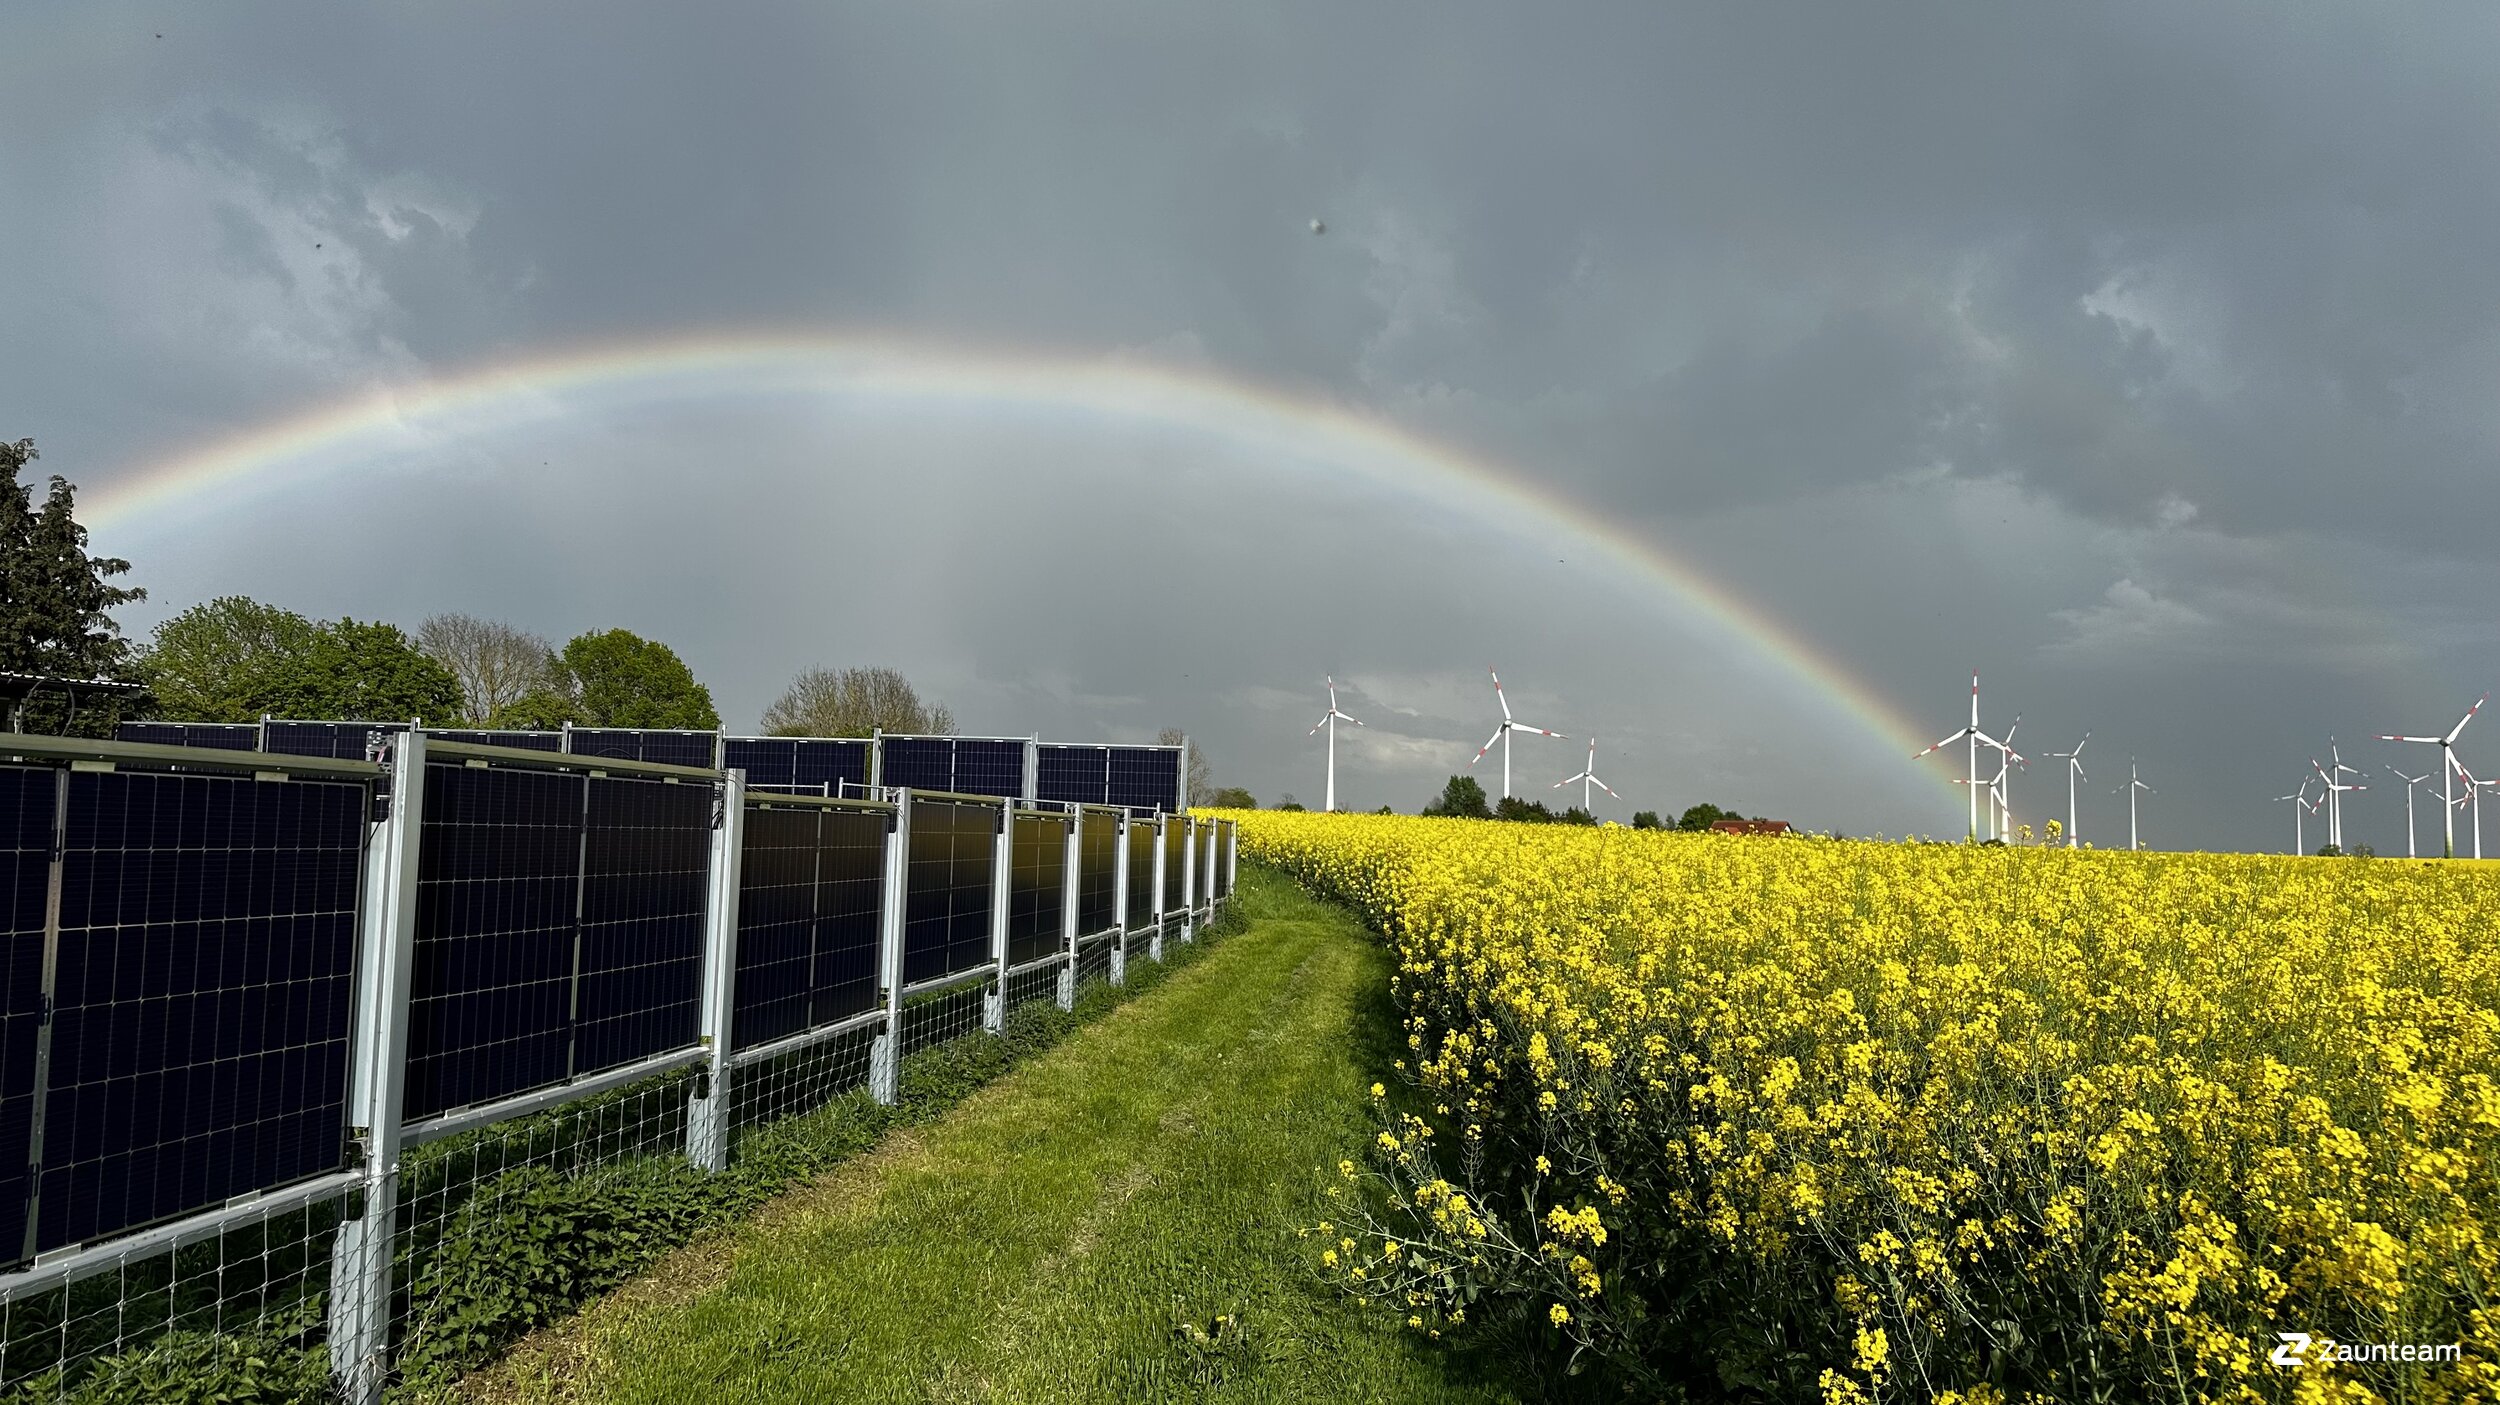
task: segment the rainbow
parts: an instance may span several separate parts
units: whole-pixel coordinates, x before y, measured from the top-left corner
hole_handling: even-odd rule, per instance
[[[1196,369],[1126,359],[992,354],[883,335],[840,336],[740,333],[589,347],[489,364],[446,377],[355,394],[117,476],[89,494],[85,514],[93,528],[141,527],[210,490],[267,487],[327,473],[395,446],[429,444],[560,411],[567,396],[590,392],[658,396],[771,391],[830,394],[896,404],[918,402],[1091,416],[1217,437],[1238,448],[1326,465],[1506,530],[1572,539],[1582,556],[1650,587],[1669,607],[1699,617],[1809,686],[1895,757],[1905,759],[1925,741],[1885,699],[1782,625],[1689,564],[1509,468],[1357,410]]]

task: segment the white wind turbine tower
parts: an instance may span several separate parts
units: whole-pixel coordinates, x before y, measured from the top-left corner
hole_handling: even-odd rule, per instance
[[[2346,791],[2365,790],[2366,786],[2341,783],[2334,778],[2336,773],[2320,765],[2312,758],[2312,768],[2326,785],[2326,798],[2329,818],[2330,842],[2340,854],[2343,846],[2340,824],[2340,794]],[[2353,768],[2344,767],[2338,762],[2337,770],[2348,770]]]
[[[2455,759],[2453,749],[2456,738],[2488,698],[2487,692],[2444,737],[2401,736],[2381,734],[2377,739],[2438,745],[2442,749],[2443,809],[2446,832],[2444,857],[2454,857],[2453,815],[2456,803],[2452,786],[2453,773],[2463,769]]]
[[[2076,786],[2079,781],[2089,781],[2080,768],[2079,755],[2091,734],[2088,730],[2070,753],[2051,753],[2052,759],[2065,759],[2069,761],[2069,813],[2067,819],[2066,835],[2070,848],[2080,847],[2077,831]]]
[[[1978,720],[1979,678],[1975,671],[1972,680],[1970,721],[1968,725],[1918,753],[1911,759],[1916,760],[1960,741],[1967,741],[1969,777],[1964,783],[1970,787],[1970,812],[1968,840],[1975,843],[1978,838],[1978,808],[1981,783],[1977,771],[1977,753],[1982,744],[2003,749],[2002,745],[1979,729]]]
[[[2360,769],[2341,762],[2335,739],[2330,735],[2330,758],[2332,765],[2327,772],[2331,785],[2329,797],[2332,840],[2340,852],[2343,845],[2340,818],[2340,793],[2345,790],[2362,789],[2367,787],[2334,784],[2336,778],[2346,774],[2359,775],[2364,773]]]
[[[1589,743],[1588,761],[1583,771],[1556,783],[1553,788],[1560,788],[1576,781],[1583,783],[1583,812],[1593,814],[1592,799],[1589,792],[1592,785],[1596,788],[1605,790],[1611,797],[1620,800],[1620,796],[1594,773],[1594,754],[1597,742],[1593,736]]]
[[[1334,812],[1334,767],[1336,722],[1343,721],[1358,726],[1365,725],[1338,709],[1333,677],[1328,677],[1327,682],[1329,705],[1327,711],[1308,735],[1315,735],[1324,727],[1328,733],[1324,812]]]
[[[2408,776],[2389,764],[2385,769],[2407,784],[2406,797],[2406,806],[2408,837],[2408,858],[2417,858],[2418,853],[2415,841],[2414,792],[2416,788],[2425,785],[2429,778],[2427,774],[2420,776]]]
[[[2156,793],[2155,789],[2137,779],[2135,758],[2130,757],[2130,782],[2112,793],[2127,793],[2130,804],[2130,851],[2140,849],[2137,825],[2137,792]]]
[[[2306,790],[2308,779],[2304,778],[2301,787],[2292,794],[2274,798],[2276,802],[2292,802],[2295,815],[2295,848],[2290,852],[2296,856],[2304,852],[2305,839],[2302,823],[2303,815],[2307,805]]]
[[[2465,794],[2457,797],[2453,803],[2457,809],[2471,805],[2473,813],[2473,842],[2474,856],[2478,861],[2483,857],[2479,821],[2479,794],[2482,787],[2495,783],[2478,780],[2461,761],[2455,761],[2452,756],[2451,762],[2455,769],[2456,776],[2464,780],[2466,787]]]
[[[1567,740],[1564,734],[1516,722],[1510,711],[1496,671],[1489,669],[1503,715],[1503,720],[1492,737],[1468,764],[1471,769],[1499,741],[1504,752],[1502,798],[1507,799],[1511,797],[1511,748],[1509,738],[1513,732],[1522,731]]]

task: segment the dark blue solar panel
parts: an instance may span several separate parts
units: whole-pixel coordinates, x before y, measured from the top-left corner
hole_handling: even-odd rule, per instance
[[[362,784],[120,772],[71,775],[38,1204],[37,1252],[192,1212],[254,1190],[279,1186],[344,1165],[346,1080],[361,867],[370,800]]]
[[[263,726],[262,749],[270,753],[361,760],[368,756],[368,748],[377,736],[403,733],[408,730],[406,722],[330,721],[292,721],[272,719]]]
[[[739,927],[732,1033],[735,1046],[744,1047],[783,1037],[808,1027],[818,884],[820,811],[813,807],[778,809],[749,807],[744,819],[741,852]]]
[[[574,728],[569,732],[571,752],[576,755],[646,761],[709,769],[713,768],[718,734],[709,732],[615,728]]]
[[[842,795],[846,784],[854,788],[867,783],[869,743],[866,739],[778,738],[722,738],[722,769],[745,769],[750,788],[805,792],[823,795]]]
[[[1125,917],[1126,926],[1133,928],[1152,921],[1155,914],[1155,876],[1156,828],[1152,820],[1132,819],[1128,823],[1129,862]]]
[[[1036,748],[1036,797],[1045,800],[1097,805],[1111,803],[1109,783],[1110,748],[1102,746],[1043,744]]]
[[[581,931],[572,1074],[578,1075],[618,1066],[695,1042],[715,788],[705,784],[610,776],[591,778],[586,819]]]
[[[880,974],[877,965],[880,943],[889,815],[880,811],[837,810],[827,813],[823,822],[823,859],[819,874],[817,954],[812,983],[815,995],[812,1023],[821,1025],[864,1012],[876,1004]]]
[[[554,753],[563,750],[563,733],[556,731],[539,731],[504,729],[440,729],[428,728],[428,736],[448,741]]]
[[[1164,747],[1112,747],[1108,763],[1108,803],[1136,809],[1173,811],[1177,809],[1180,772],[1180,754],[1177,749]]]
[[[1079,835],[1078,928],[1080,935],[1090,935],[1111,929],[1115,925],[1116,867],[1119,839],[1119,822],[1115,817],[1091,810],[1081,815]]]
[[[989,915],[1000,811],[997,806],[957,802],[925,801],[912,805],[907,859],[904,934],[904,980],[911,983],[966,970],[990,961]]]
[[[49,768],[0,766],[0,942],[7,944],[0,951],[0,1264],[14,1263],[23,1256],[36,1053],[40,1029],[45,918],[58,774]]]
[[[1067,820],[1059,817],[1018,816],[1013,822],[1012,867],[1008,932],[1010,965],[1021,965],[1047,955],[1061,944],[1065,909]]]
[[[944,791],[954,791],[954,741],[947,738],[888,737],[880,739],[880,785]]]
[[[551,1084],[565,1078],[575,938],[580,912],[583,819],[587,779],[575,773],[428,765],[417,903],[405,1101],[405,1115],[414,1119]]]
[[[255,723],[121,722],[116,725],[115,739],[123,742],[236,750],[259,750],[259,727]]]
[[[959,739],[955,743],[953,790],[959,793],[1014,798],[1023,796],[1026,743],[1018,740]]]

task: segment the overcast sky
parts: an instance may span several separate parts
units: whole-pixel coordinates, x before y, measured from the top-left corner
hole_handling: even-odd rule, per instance
[[[767,330],[1073,365],[1151,365],[1387,422],[1476,459],[1700,574],[1833,667],[1807,676],[1537,512],[1483,512],[1423,473],[1391,482],[1170,420],[698,376],[544,392],[316,447],[315,460],[109,515],[96,536],[152,593],[131,632],[208,595],[244,592],[323,617],[480,612],[551,636],[622,625],[673,643],[743,729],[803,665],[896,664],[980,732],[1097,740],[1189,728],[1224,780],[1317,803],[1324,674],[1367,727],[1340,740],[1340,802],[1413,810],[1497,720],[1485,665],[1500,665],[1520,716],[1575,738],[1520,742],[1515,785],[1547,796],[1598,736],[1602,815],[1712,801],[1846,831],[1960,833],[1959,793],[1845,695],[1855,689],[1929,739],[1959,726],[1976,666],[1992,729],[2022,713],[2022,750],[2064,750],[2088,728],[2085,837],[2123,844],[2125,758],[2142,759],[2145,839],[2156,847],[2285,847],[2291,786],[2333,734],[2373,788],[2352,798],[2347,837],[2402,852],[2401,783],[2436,758],[2367,735],[2444,729],[2499,677],[2500,13],[2487,5],[1732,5],[594,4],[13,6],[0,21],[0,424],[100,502],[154,468],[334,401],[569,349]],[[2062,762],[2036,761],[2013,795],[2023,819],[2064,812]],[[2500,776],[2500,717],[2460,743],[2467,764]]]

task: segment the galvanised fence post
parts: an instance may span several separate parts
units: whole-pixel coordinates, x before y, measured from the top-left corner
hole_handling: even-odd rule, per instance
[[[718,782],[706,906],[704,960],[698,1038],[708,1049],[708,1067],[688,1103],[687,1155],[696,1166],[713,1173],[726,1169],[727,1161],[739,912],[742,866],[746,771],[730,770]]]
[[[1063,871],[1062,942],[1065,963],[1058,980],[1055,1002],[1062,1011],[1072,1009],[1077,976],[1081,869],[1081,841],[1087,813],[1081,805],[1070,806]]]
[[[990,988],[984,999],[983,1027],[989,1034],[1002,1034],[1009,970],[1009,925],[1013,887],[1015,800],[1009,797],[1000,801],[998,831],[993,841],[993,878],[989,898],[990,944],[994,969]]]
[[[1130,920],[1128,887],[1132,857],[1130,852],[1133,817],[1124,810],[1115,821],[1117,841],[1113,865],[1114,877],[1114,931],[1107,979],[1115,987],[1125,983],[1125,958]]]
[[[403,1106],[425,780],[425,736],[415,731],[393,739],[388,815],[375,825],[368,851],[349,1111],[365,1152],[360,1212],[342,1223],[334,1245],[329,1316],[332,1372],[342,1398],[352,1405],[378,1405],[388,1376],[395,1226],[403,1134]]]
[[[886,1008],[885,1030],[871,1043],[869,1084],[872,1097],[879,1104],[894,1105],[899,1097],[898,1071],[901,1052],[901,1002],[905,890],[911,819],[911,791],[897,791],[893,819],[888,833],[880,917],[880,981]]]

